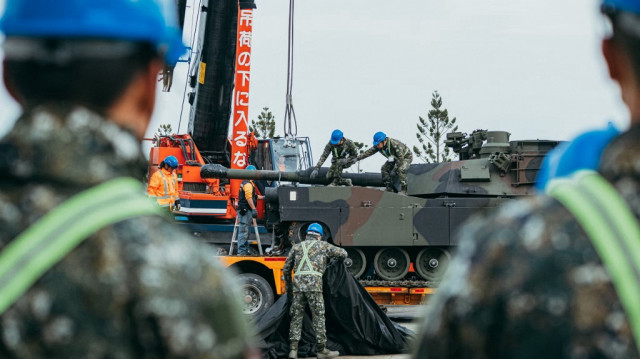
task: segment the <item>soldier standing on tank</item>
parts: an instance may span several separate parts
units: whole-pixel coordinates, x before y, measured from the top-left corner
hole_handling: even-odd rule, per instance
[[[547,194],[513,202],[470,222],[460,230],[459,246],[439,289],[429,302],[414,357],[423,358],[640,358],[639,265],[637,243],[639,239],[640,193],[640,0],[603,0],[601,9],[609,26],[607,37],[602,41],[602,51],[611,77],[620,87],[622,99],[631,114],[630,129],[617,135],[615,130],[590,131],[549,154],[554,166],[543,171]]]
[[[357,161],[367,158],[378,152],[387,158],[387,162],[381,167],[382,180],[386,187],[386,191],[395,192],[391,176],[391,172],[395,170],[401,186],[401,193],[407,195],[407,173],[413,158],[411,151],[407,146],[398,140],[388,137],[382,132],[376,132],[373,137],[373,146],[357,157]]]
[[[341,185],[352,186],[352,183],[350,179],[344,179],[341,177],[343,169],[350,167],[355,161],[358,155],[358,150],[353,141],[343,136],[343,132],[337,129],[332,132],[330,141],[325,147],[321,156],[310,176],[312,179],[316,177],[320,168],[330,154],[332,154],[331,166],[328,171],[326,177],[330,181],[330,185],[336,186]]]
[[[0,31],[5,34],[3,72],[6,88],[24,110],[10,132],[0,140],[0,268],[0,358],[240,358],[255,354],[237,299],[238,290],[210,248],[166,220],[163,211],[146,197],[141,181],[148,166],[140,147],[155,105],[157,77],[164,64],[174,64],[184,51],[178,27],[168,21],[173,17],[154,0],[79,1],[75,0],[13,0],[5,2],[5,12],[0,22]]]
[[[302,323],[305,307],[308,302],[312,313],[313,325],[317,340],[317,358],[322,359],[337,357],[339,353],[335,351],[330,351],[326,346],[325,309],[323,295],[323,281],[322,277],[326,269],[327,262],[332,258],[343,260],[347,257],[347,252],[343,249],[322,241],[323,229],[319,223],[312,223],[308,228],[305,240],[293,246],[285,262],[283,270],[288,300],[292,301],[290,311],[291,318],[290,331],[290,348],[289,359],[296,359],[299,341],[301,337]],[[294,274],[292,284],[292,269]]]

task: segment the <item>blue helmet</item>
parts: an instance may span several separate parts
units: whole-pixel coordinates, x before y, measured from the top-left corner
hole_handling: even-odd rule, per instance
[[[610,10],[614,10],[627,12],[636,14],[640,16],[640,1],[636,0],[602,0],[602,7],[604,11]]]
[[[387,136],[386,135],[386,134],[380,131],[378,132],[376,132],[373,137],[373,145],[376,146],[381,142],[385,140]]]
[[[310,232],[314,232],[320,235],[321,237],[323,234],[323,230],[322,225],[321,225],[318,223],[313,223],[308,227],[307,232],[308,235],[309,233]]]
[[[336,145],[334,144],[338,144],[343,137],[343,132],[338,129],[337,129],[333,131],[331,136],[330,143]]]
[[[164,163],[168,166],[173,169],[176,169],[178,166],[178,161],[176,157],[172,155],[169,155],[171,156],[167,156],[164,160]]]
[[[247,170],[256,170],[256,167],[253,165],[249,165],[244,169]]]
[[[47,38],[81,38],[116,40],[151,43],[159,53],[163,55],[167,64],[174,65],[185,50],[177,23],[176,7],[174,0],[119,0],[97,1],[75,0],[7,0],[4,15],[0,21],[0,30],[8,37]]]

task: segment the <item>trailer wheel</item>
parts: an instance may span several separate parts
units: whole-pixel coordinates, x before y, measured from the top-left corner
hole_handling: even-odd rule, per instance
[[[243,313],[253,316],[259,315],[268,309],[274,303],[274,294],[272,288],[265,279],[258,275],[250,273],[243,273],[238,276],[241,284],[241,291],[243,298]]]

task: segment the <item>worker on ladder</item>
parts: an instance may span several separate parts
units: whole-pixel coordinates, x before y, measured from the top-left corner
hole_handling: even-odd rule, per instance
[[[317,359],[324,359],[337,357],[340,353],[327,349],[326,344],[325,309],[323,295],[323,275],[330,259],[344,260],[347,256],[347,251],[322,240],[323,232],[322,224],[316,223],[311,223],[308,228],[305,240],[293,246],[287,257],[283,269],[287,299],[290,303],[291,322],[290,327],[290,348],[289,359],[297,359],[298,345],[300,340],[305,307],[308,303],[312,312],[313,325],[317,341]],[[292,280],[292,270],[294,275]]]
[[[167,207],[171,210],[176,209],[180,210],[180,201],[177,190],[178,186],[177,176],[175,171],[178,167],[178,161],[175,156],[169,155],[159,164],[159,170],[152,175],[147,186],[147,192],[150,197],[156,198],[158,204],[162,207]]]
[[[601,47],[609,75],[619,86],[621,97],[630,113],[630,128],[622,133],[611,127],[583,134],[549,154],[538,186],[545,194],[507,204],[495,211],[476,218],[459,230],[459,249],[435,295],[430,299],[413,358],[640,358],[640,18],[640,0],[603,0],[601,6],[606,32]],[[590,8],[588,3],[574,3],[576,7]]]
[[[258,216],[257,207],[256,207],[258,198],[259,200],[265,198],[257,193],[255,183],[251,180],[244,180],[241,184],[238,196],[237,221],[237,232],[238,256],[249,256],[249,237],[252,224]],[[245,170],[256,170],[256,166],[250,165],[245,168]]]
[[[0,139],[0,309],[0,358],[241,358],[253,353],[250,334],[236,297],[239,289],[213,258],[215,251],[165,219],[164,211],[149,200],[140,181],[146,169],[140,145],[150,123],[155,104],[158,73],[165,64],[175,64],[185,49],[169,5],[163,8],[158,0],[119,0],[97,1],[71,0],[5,0],[0,26],[3,37],[3,77],[5,86],[23,110],[10,132]]]

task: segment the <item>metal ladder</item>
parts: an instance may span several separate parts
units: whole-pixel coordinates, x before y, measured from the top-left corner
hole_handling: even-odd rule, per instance
[[[250,241],[248,237],[249,244],[253,244],[257,242],[259,253],[262,257],[264,255],[263,253],[260,236],[258,231],[256,219],[252,218],[253,229],[256,237],[256,241]],[[234,224],[234,228],[230,245],[229,255],[233,255],[234,251],[234,247],[237,248],[238,226],[238,218],[237,216]],[[249,238],[252,231],[249,229]]]

